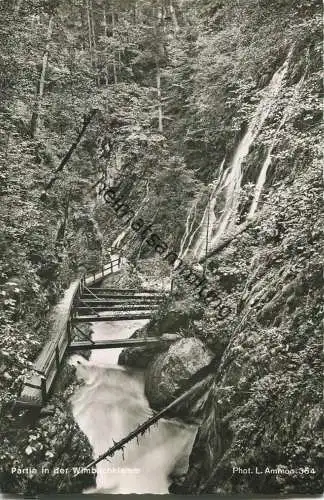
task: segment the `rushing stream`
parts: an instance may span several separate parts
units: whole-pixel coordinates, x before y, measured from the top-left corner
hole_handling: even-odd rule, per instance
[[[151,411],[144,393],[144,377],[141,371],[125,368],[117,365],[120,349],[93,350],[89,362],[79,355],[73,355],[69,362],[76,367],[77,378],[85,383],[76,391],[72,398],[73,413],[75,420],[88,439],[92,447],[94,459],[103,453],[117,441],[125,436],[151,415]],[[120,450],[108,461],[104,460],[97,465],[96,492],[117,493],[167,493],[173,475],[184,474],[187,469],[189,456],[197,430],[195,426],[186,425],[174,420],[161,420],[154,426],[136,441],[136,439],[126,445],[123,454]],[[92,324],[93,340],[106,339],[127,338],[137,329],[144,325],[148,320],[123,321],[96,323]]]

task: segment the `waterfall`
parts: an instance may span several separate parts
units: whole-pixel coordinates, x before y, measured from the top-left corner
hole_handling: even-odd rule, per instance
[[[201,254],[209,247],[209,239],[211,235],[216,221],[215,212],[215,207],[217,195],[221,184],[225,158],[220,167],[218,180],[211,183],[208,187],[209,193],[208,198],[208,202],[200,222],[193,231],[196,218],[196,209],[199,198],[194,201],[190,208],[186,222],[185,230],[181,240],[179,255],[179,258],[183,259],[192,247],[192,256],[198,259]],[[198,237],[193,247],[192,244],[197,233],[198,233]],[[178,262],[175,263],[175,269],[178,265]]]
[[[120,246],[128,231],[125,229],[118,235],[111,245],[113,249],[114,248],[119,249]]]
[[[189,248],[190,248],[190,241],[192,233],[193,226],[196,219],[197,200],[194,200],[189,210],[185,226],[185,230],[180,243],[179,258],[184,258],[187,253]]]
[[[212,247],[216,245],[231,225],[234,225],[240,200],[240,195],[242,176],[242,164],[248,154],[253,143],[270,113],[278,95],[287,72],[291,53],[290,51],[287,58],[283,64],[274,74],[269,84],[264,92],[264,95],[257,107],[246,132],[237,147],[230,165],[227,170],[227,174],[224,180],[223,188],[225,193],[225,204],[223,214],[217,224],[217,231],[211,242]]]
[[[207,204],[200,223],[197,229],[199,231],[197,241],[196,241],[192,251],[194,257],[198,260],[205,252],[209,250],[210,246],[210,242],[213,237],[213,233],[216,223],[216,217],[215,212],[216,202],[222,185],[222,181],[224,177],[224,172],[223,172],[225,161],[225,157],[220,167],[218,179],[209,185],[209,195]]]
[[[271,165],[272,157],[271,155],[276,144],[277,138],[280,131],[286,122],[293,108],[293,104],[300,89],[303,84],[306,75],[307,67],[304,74],[298,83],[295,87],[294,91],[289,103],[284,110],[282,118],[275,132],[272,140],[269,147],[266,157],[259,174],[255,188],[253,200],[249,211],[248,218],[253,217],[257,209],[259,200],[265,183],[269,166]]]
[[[151,416],[152,411],[144,394],[144,373],[139,370],[118,366],[118,358],[122,349],[93,350],[89,361],[78,355],[71,356],[69,363],[76,367],[76,376],[83,384],[74,393],[71,400],[74,419],[87,437],[93,450],[93,457],[97,458],[117,441],[124,437]],[[188,425],[174,419],[169,420],[161,419],[158,424],[137,439],[128,442],[123,452],[119,451],[108,461],[104,460],[97,464],[96,490],[86,492],[122,494],[135,493],[139,494],[143,493],[160,494],[167,493],[172,476],[185,474],[189,464],[189,457],[197,431],[197,426]],[[92,323],[93,340],[120,338],[127,338],[137,329],[146,324],[146,320],[135,320],[98,323]],[[80,467],[87,464],[75,464]]]
[[[260,171],[254,191],[253,200],[248,214],[248,218],[252,218],[256,212],[259,200],[265,183],[268,169],[271,163],[272,158],[271,155],[275,145],[278,134],[285,122],[285,116],[284,116],[275,132],[275,133],[268,150],[267,155]]]
[[[220,170],[218,177],[218,181],[212,183],[210,189],[210,196],[201,221],[198,227],[198,236],[192,250],[194,257],[198,260],[203,256],[205,252],[214,247],[231,227],[235,225],[240,199],[241,186],[243,174],[242,165],[248,154],[253,143],[259,134],[265,122],[269,116],[275,103],[288,69],[290,59],[292,52],[291,48],[285,61],[273,75],[269,84],[263,92],[263,96],[258,104],[249,124],[247,130],[237,146],[230,164],[224,173]],[[272,146],[270,146],[267,157],[260,172],[254,195],[253,204],[250,211],[249,216],[254,214],[265,180],[268,167],[271,161],[271,155],[277,135],[284,122],[278,128],[275,135]],[[216,206],[219,200],[222,204],[222,208]],[[224,166],[224,160],[222,166]]]

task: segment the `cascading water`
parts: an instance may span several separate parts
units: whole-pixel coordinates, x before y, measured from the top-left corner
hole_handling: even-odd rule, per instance
[[[214,226],[215,220],[216,222],[215,213],[216,194],[221,182],[225,160],[223,160],[220,170],[218,180],[213,182],[209,187],[210,192],[209,195],[209,201],[205,209],[200,223],[194,228],[197,214],[197,206],[199,198],[194,200],[189,211],[186,222],[185,231],[182,237],[180,245],[179,256],[180,260],[184,258],[190,250],[196,234],[198,233],[198,237],[191,251],[193,257],[199,256],[202,251],[206,249],[206,244],[207,236]],[[178,265],[178,260],[173,267],[176,269]]]
[[[206,250],[206,241],[209,249],[214,248],[228,230],[235,225],[240,199],[240,193],[243,174],[242,169],[242,165],[249,152],[252,145],[260,132],[263,125],[271,113],[273,106],[280,91],[287,72],[292,51],[291,50],[282,66],[275,72],[260,101],[253,115],[250,123],[246,132],[239,143],[236,149],[232,160],[222,177],[218,176],[220,180],[212,189],[208,203],[201,222],[197,240],[193,248],[193,254],[198,261],[204,254]],[[264,184],[267,168],[267,159],[264,165],[264,169],[260,171],[259,181],[255,188],[255,202],[253,208],[254,213]],[[222,210],[217,209],[217,202],[222,197]],[[220,216],[216,216],[217,211]]]
[[[123,230],[116,238],[113,242],[112,245],[113,248],[118,249],[120,248],[120,246],[128,231],[127,230]]]
[[[179,258],[183,259],[186,255],[190,247],[192,240],[193,237],[195,233],[196,232],[192,233],[193,228],[196,218],[196,212],[198,200],[197,198],[192,204],[190,209],[186,220],[185,231],[183,235],[181,240],[179,254]]]
[[[280,68],[274,74],[265,92],[264,96],[259,103],[246,132],[238,145],[231,163],[228,169],[228,173],[224,179],[225,201],[224,214],[217,223],[217,231],[211,242],[212,246],[216,245],[230,225],[235,223],[239,203],[242,177],[242,164],[247,156],[254,141],[260,132],[263,125],[270,113],[280,90],[285,76],[287,72],[291,52]]]
[[[94,350],[89,361],[78,355],[71,356],[70,363],[76,367],[77,378],[85,383],[75,393],[72,398],[72,408],[74,417],[79,426],[88,438],[93,450],[93,455],[95,459],[113,445],[113,441],[117,441],[125,436],[151,415],[151,411],[144,393],[144,374],[140,371],[117,366],[120,349]],[[191,451],[197,430],[196,426],[190,426],[174,420],[161,419],[158,425],[139,437],[138,444],[135,439],[125,446],[124,453],[118,452],[108,461],[99,462],[97,466],[96,493],[149,493],[160,494],[167,493],[171,475],[184,474],[188,467],[188,458]],[[132,332],[145,324],[146,320],[93,323],[93,339],[128,338]]]
[[[272,158],[272,153],[277,141],[278,135],[280,131],[286,122],[293,108],[293,104],[300,89],[303,84],[306,74],[306,70],[304,74],[296,86],[292,97],[289,104],[285,109],[281,120],[275,132],[267,153],[267,155],[263,164],[255,187],[253,200],[249,211],[248,218],[253,217],[257,209],[259,200],[265,183],[266,181],[268,169],[271,164]]]
[[[218,180],[214,181],[210,187],[210,192],[208,202],[203,215],[201,222],[197,228],[199,231],[197,240],[192,251],[193,257],[198,260],[205,252],[209,250],[211,241],[213,237],[213,232],[215,228],[217,220],[215,213],[216,203],[218,199],[218,196],[222,188],[222,183],[224,176],[223,168],[224,170],[225,158],[221,165],[219,173]]]

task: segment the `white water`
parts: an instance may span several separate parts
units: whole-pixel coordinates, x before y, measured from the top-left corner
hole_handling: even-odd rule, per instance
[[[222,168],[218,176],[219,182],[212,184],[211,195],[204,213],[196,242],[193,248],[193,254],[198,261],[204,254],[208,244],[208,249],[214,248],[223,237],[236,223],[238,211],[243,173],[242,165],[248,154],[253,143],[261,131],[262,127],[272,111],[274,107],[288,69],[291,52],[290,51],[284,63],[274,74],[267,88],[263,91],[263,95],[252,117],[247,130],[238,145],[233,156],[231,163],[222,176]],[[254,214],[265,182],[267,170],[271,160],[267,157],[261,169],[255,191],[253,203],[253,210],[250,210],[250,216]],[[222,205],[222,210],[217,206],[218,202]],[[269,154],[271,155],[272,148]]]
[[[112,245],[113,248],[118,249],[119,249],[122,242],[127,234],[128,231],[127,230],[123,230],[116,238],[113,242]]]
[[[249,211],[248,218],[253,217],[257,209],[260,198],[264,185],[266,181],[268,169],[271,164],[272,160],[272,153],[277,141],[278,135],[280,131],[286,122],[290,115],[293,108],[293,104],[304,81],[306,75],[307,67],[304,74],[296,86],[290,101],[285,109],[281,120],[275,132],[267,153],[267,155],[263,164],[255,187],[253,200]]]
[[[144,377],[143,372],[118,366],[117,362],[121,349],[93,350],[89,362],[79,355],[71,356],[70,363],[75,366],[78,379],[83,380],[84,384],[75,393],[72,398],[73,415],[80,428],[88,438],[93,450],[93,458],[97,457],[109,448],[116,441],[124,437],[147,419],[152,414],[144,393]],[[188,466],[188,459],[197,430],[196,426],[189,426],[176,421],[161,420],[156,428],[156,426],[139,438],[139,444],[134,440],[126,445],[123,458],[122,452],[116,452],[110,463],[105,460],[97,465],[96,493],[151,493],[160,494],[167,493],[170,482],[170,474],[185,473]],[[127,338],[137,329],[144,325],[147,320],[126,321],[95,323],[92,326],[94,333],[92,338],[96,340],[101,339]],[[76,464],[81,467],[87,464]]]
[[[195,199],[190,208],[187,217],[185,226],[185,230],[180,243],[179,258],[182,259],[185,257],[190,247],[193,235],[192,232],[194,224],[196,220],[196,211],[197,207],[198,199]]]
[[[215,208],[217,193],[221,183],[225,158],[221,165],[218,180],[215,181],[208,186],[209,192],[209,200],[202,216],[200,223],[194,228],[197,216],[196,209],[197,211],[197,206],[200,196],[194,200],[188,213],[184,233],[181,240],[179,254],[179,258],[183,259],[191,249],[192,257],[199,260],[199,256],[203,253],[210,244],[209,239],[212,234],[216,219],[215,214]],[[192,244],[198,232],[198,237],[193,246]],[[179,264],[177,260],[174,265],[175,270]]]
[[[193,257],[199,260],[201,256],[205,254],[210,248],[214,235],[214,231],[216,227],[217,218],[215,214],[216,204],[219,195],[222,189],[222,182],[224,178],[224,171],[225,157],[221,165],[217,180],[212,183],[209,187],[210,191],[208,202],[203,215],[201,222],[198,227],[199,230],[198,237],[192,251]]]
[[[218,227],[215,235],[212,240],[212,247],[216,244],[228,229],[231,224],[235,224],[240,197],[241,184],[243,172],[242,171],[242,164],[250,150],[251,146],[261,130],[262,127],[269,115],[275,103],[283,81],[288,69],[288,65],[290,57],[290,53],[283,64],[274,74],[254,114],[246,132],[238,145],[231,163],[228,169],[228,173],[224,179],[225,203],[224,214],[218,222]]]

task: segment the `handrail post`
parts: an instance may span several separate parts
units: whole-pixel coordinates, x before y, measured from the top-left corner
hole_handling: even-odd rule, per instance
[[[44,404],[46,401],[46,380],[45,376],[41,376],[41,393],[42,403]]]
[[[67,333],[68,345],[70,345],[72,340],[71,329],[71,323],[69,318],[67,325]]]
[[[59,351],[58,345],[56,345],[55,352],[55,358],[57,371],[58,371],[60,366]]]

